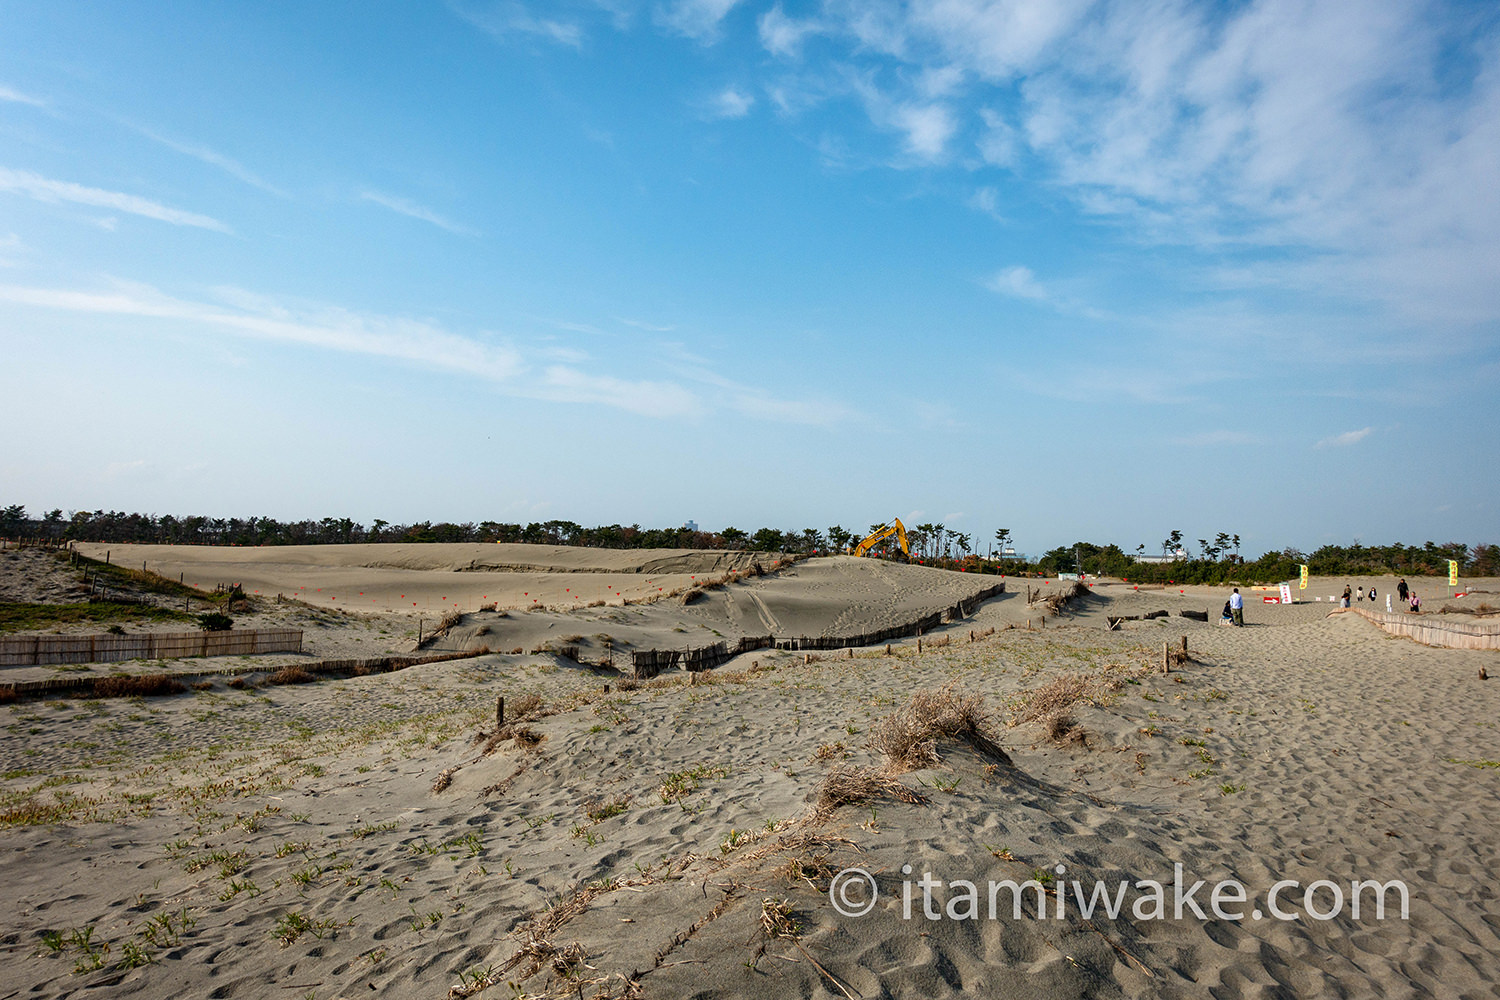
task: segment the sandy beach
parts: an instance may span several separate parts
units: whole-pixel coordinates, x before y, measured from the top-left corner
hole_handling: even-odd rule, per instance
[[[374,676],[267,684],[282,654],[240,686],[217,680],[172,698],[22,700],[0,705],[0,881],[6,888],[0,996],[625,997],[1062,997],[1495,996],[1500,993],[1500,838],[1491,819],[1500,802],[1500,652],[1425,647],[1321,602],[1269,606],[1248,591],[1245,629],[1217,624],[1227,588],[1143,588],[1105,579],[1054,612],[1058,581],[1016,580],[966,618],[884,648],[751,652],[699,676],[673,670],[647,683],[559,657],[559,642],[579,646],[591,662],[605,649],[679,648],[747,635],[839,635],[879,628],[948,606],[996,579],[845,557],[815,559],[690,595],[702,578],[750,568],[753,554],[557,550],[539,546],[368,546],[232,549],[109,546],[112,560],[208,587],[231,581],[262,592],[238,627],[272,622],[306,629],[305,659],[410,651],[416,615],[459,606],[469,614],[429,649],[498,651]],[[1236,917],[1214,914],[1204,888],[1182,914],[1137,912],[1153,880],[1171,887],[1179,867],[1185,882],[1235,880],[1247,895]],[[1446,581],[1412,580],[1429,610],[1469,621],[1500,600],[1498,581],[1467,581],[1471,596],[1446,602]],[[67,578],[0,558],[8,599],[59,599]],[[1403,883],[1407,915],[1388,892],[1382,920],[1368,891],[1358,916],[1325,885],[1305,904],[1303,888],[1326,879],[1351,898],[1351,882]],[[1123,884],[1125,909],[1082,916],[1074,888]],[[990,918],[987,885],[1032,882],[1016,918],[1008,889]],[[1344,583],[1393,591],[1395,580],[1314,580],[1308,596],[1337,595]],[[1280,881],[1289,919],[1251,915]],[[1186,639],[1188,657],[1162,673],[1162,653]],[[0,683],[59,670],[7,667]],[[964,908],[964,882],[981,887],[976,914]],[[176,660],[149,668],[189,673],[203,664]],[[85,665],[98,672],[143,669],[145,663]]]

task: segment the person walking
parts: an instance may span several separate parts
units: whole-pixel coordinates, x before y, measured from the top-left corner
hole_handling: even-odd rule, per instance
[[[1368,597],[1371,602],[1375,602],[1377,594],[1376,588],[1372,585],[1369,592]]]
[[[1401,578],[1397,586],[1397,592],[1398,600],[1402,603],[1407,603],[1409,592],[1408,586],[1404,578]]]
[[[1233,592],[1229,599],[1229,605],[1231,612],[1233,623],[1236,627],[1243,627],[1244,623],[1243,610],[1243,598],[1238,588],[1234,588]]]
[[[1352,588],[1347,584],[1341,596],[1341,602],[1340,606],[1343,608],[1349,608],[1351,604]]]

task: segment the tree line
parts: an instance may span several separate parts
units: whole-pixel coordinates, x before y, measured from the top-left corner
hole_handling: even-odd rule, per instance
[[[250,545],[344,544],[366,542],[514,542],[624,549],[686,548],[819,553],[844,551],[865,536],[840,526],[786,530],[764,527],[751,532],[731,526],[715,531],[613,524],[588,528],[566,519],[524,524],[494,521],[393,523],[377,518],[368,526],[347,517],[282,521],[272,517],[223,518],[98,511],[49,511],[34,519],[18,504],[0,507],[0,537],[128,543]],[[1219,532],[1213,540],[1199,538],[1197,554],[1188,551],[1181,530],[1173,530],[1161,547],[1169,562],[1144,562],[1144,544],[1131,554],[1114,544],[1083,542],[1055,548],[1036,558],[982,559],[972,550],[972,537],[935,522],[908,528],[913,557],[933,564],[990,573],[1055,575],[1076,572],[1154,583],[1273,582],[1295,578],[1304,563],[1313,575],[1446,575],[1450,558],[1466,576],[1500,576],[1500,545],[1458,543],[1411,545],[1326,545],[1309,554],[1292,548],[1266,553],[1251,562],[1241,557],[1239,535]],[[1010,529],[998,529],[994,537],[1002,554],[1011,543]],[[886,541],[875,554],[897,555],[893,540]]]
[[[1452,542],[1440,545],[1429,540],[1420,546],[1397,543],[1388,545],[1325,545],[1310,553],[1291,548],[1266,553],[1251,561],[1212,543],[1201,547],[1196,557],[1174,545],[1171,551],[1182,553],[1170,562],[1142,562],[1116,545],[1081,542],[1050,550],[1033,562],[1012,564],[1014,571],[1050,574],[1076,572],[1125,578],[1144,583],[1218,584],[1231,582],[1270,583],[1296,579],[1302,565],[1308,566],[1310,575],[1344,577],[1384,575],[1409,576],[1447,576],[1449,559],[1458,562],[1462,576],[1500,576],[1500,545]],[[1238,536],[1230,536],[1232,546],[1238,549]]]
[[[825,531],[813,528],[790,531],[767,527],[749,531],[732,526],[716,531],[613,524],[588,528],[568,520],[553,520],[523,524],[487,520],[461,523],[422,521],[403,525],[376,518],[368,527],[347,516],[285,521],[270,517],[219,518],[196,515],[162,515],[113,511],[77,511],[66,515],[58,508],[33,519],[20,504],[0,507],[0,537],[75,541],[161,544],[266,545],[341,544],[372,542],[517,542],[622,549],[680,548],[723,549],[809,553],[841,550],[860,537],[836,524]]]

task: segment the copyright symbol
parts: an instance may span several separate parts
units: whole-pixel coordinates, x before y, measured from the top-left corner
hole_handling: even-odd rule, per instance
[[[878,894],[876,880],[866,871],[859,868],[847,868],[836,874],[830,883],[829,898],[833,907],[840,915],[848,917],[862,917],[874,909]]]

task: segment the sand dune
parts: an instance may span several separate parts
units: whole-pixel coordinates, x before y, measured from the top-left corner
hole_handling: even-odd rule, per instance
[[[1500,687],[1477,676],[1500,666],[1497,653],[1427,648],[1315,605],[1251,607],[1251,628],[1231,629],[1175,617],[1105,631],[1105,615],[1222,604],[1222,592],[1150,593],[1104,585],[1046,622],[1022,591],[915,643],[814,659],[761,650],[687,685],[679,674],[641,687],[546,656],[495,654],[351,680],[237,690],[222,686],[170,699],[0,705],[6,898],[0,995],[384,996],[1055,997],[1495,996],[1500,989],[1500,839],[1490,819],[1500,800]],[[1408,920],[1338,912],[1330,920],[1118,917],[925,918],[919,887],[912,917],[903,916],[902,885],[927,873],[948,882],[1024,879],[1065,866],[1044,899],[1054,906],[1059,882],[1171,879],[1179,863],[1190,880],[1236,878],[1260,901],[1277,881],[1403,880],[1410,892]],[[958,574],[832,559],[734,586],[702,603],[608,609],[677,616],[678,637],[777,620],[786,629],[878,622],[977,582]],[[915,693],[948,685],[986,698],[1005,757],[939,738],[938,761],[895,776],[905,793],[818,812],[815,800],[831,767],[884,762],[866,740]],[[841,916],[828,897],[831,875],[853,865],[872,873],[882,897],[867,916]],[[1065,678],[1081,678],[1091,697],[1032,722],[1018,721]],[[1194,660],[1162,675],[1160,647],[1187,637]],[[510,621],[556,619],[549,631],[593,629],[583,616],[533,611]],[[512,705],[511,731],[495,732],[494,698]],[[541,698],[540,715],[515,719],[528,694]]]
[[[775,562],[780,554],[691,550],[614,550],[519,544],[372,544],[248,547],[94,544],[82,543],[77,549],[90,558],[109,558],[118,565],[144,568],[208,590],[223,583],[240,583],[248,593],[266,596],[281,594],[320,604],[336,604],[358,611],[422,613],[472,609],[496,601],[503,607],[523,608],[533,604],[579,606],[595,601],[637,600],[691,586],[696,581]]]

